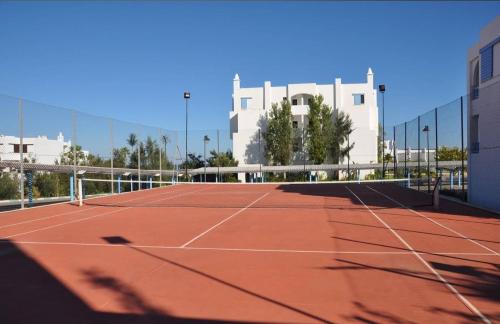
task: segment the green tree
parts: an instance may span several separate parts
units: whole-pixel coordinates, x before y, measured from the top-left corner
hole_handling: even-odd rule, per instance
[[[281,101],[281,108],[277,104],[273,104],[267,122],[267,130],[263,135],[265,142],[265,147],[264,147],[266,158],[274,165],[288,165],[290,161],[292,154],[293,137],[292,118],[291,106],[288,100]]]
[[[0,173],[0,199],[14,199],[18,198],[19,190],[19,182],[16,177],[10,175],[10,174],[6,173],[2,173],[1,175]]]
[[[74,146],[70,146],[69,149],[66,145],[64,152],[61,157],[61,164],[64,165],[73,165],[75,148]],[[82,148],[80,145],[76,145],[76,163],[77,165],[81,165],[85,163],[86,161],[84,151],[83,153]]]
[[[309,122],[307,129],[306,146],[311,160],[316,164],[323,164],[328,157],[328,154],[331,149],[333,135],[332,112],[331,107],[323,103],[324,98],[320,95],[313,97],[309,102],[309,110],[307,115]]]
[[[232,151],[229,150],[225,152],[222,152],[218,153],[214,150],[210,151],[211,156],[208,160],[209,165],[212,167],[231,167],[238,166],[238,161],[234,159],[232,152]]]
[[[341,111],[334,119],[333,126],[330,148],[331,154],[333,161],[338,162],[344,159],[352,149],[356,143],[351,142],[346,146],[348,137],[353,131],[352,125],[352,121],[348,115]]]
[[[442,146],[438,149],[437,156],[438,160],[441,161],[460,161],[462,158],[462,153],[460,148],[458,147],[450,147]],[[464,150],[464,159],[467,159],[467,151]]]
[[[41,197],[57,197],[59,194],[59,178],[57,174],[43,173],[36,173],[33,180],[33,184],[38,190]]]
[[[131,147],[130,151],[129,166],[131,168],[137,168],[138,166],[138,160],[137,151],[134,149],[138,143],[138,140],[136,134],[132,133],[131,133],[127,139],[127,144]]]
[[[127,147],[124,147],[120,148],[115,148],[113,151],[113,166],[117,168],[122,168],[126,167],[127,159],[128,154],[129,156],[129,151]]]

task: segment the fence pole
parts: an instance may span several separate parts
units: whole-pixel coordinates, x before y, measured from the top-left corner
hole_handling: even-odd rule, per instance
[[[261,180],[262,184],[264,181],[264,177],[262,173],[262,162],[261,145],[261,128],[258,129],[259,139],[259,167]]]
[[[460,97],[461,111],[461,160],[461,167],[462,175],[466,174],[465,173],[464,160],[465,159],[464,154],[464,129],[463,110],[463,96]],[[465,195],[465,184],[463,180],[461,184],[462,196],[463,201],[467,201],[467,197]]]
[[[114,151],[113,132],[113,126],[111,118],[109,121],[110,131],[110,135],[111,153],[111,193],[114,194]]]
[[[77,173],[76,168],[77,162],[77,158],[76,149],[77,151],[76,142],[76,135],[77,131],[76,126],[76,113],[74,110],[72,113],[72,120],[73,140],[73,179],[74,177],[73,186],[73,193],[76,193],[76,185]]]
[[[418,152],[417,157],[418,161],[417,166],[417,190],[420,191],[420,180],[421,176],[420,165],[420,127],[420,116],[419,114],[418,119],[417,133],[418,139]]]
[[[436,175],[438,174],[439,162],[438,151],[439,147],[438,142],[438,110],[439,109],[435,108],[435,165]]]
[[[163,138],[161,134],[161,130],[159,129],[158,128],[158,132],[160,136],[159,139],[159,144],[160,142],[159,149],[159,180],[160,182],[159,187],[163,186],[162,185],[162,152]],[[165,154],[166,156],[166,151]]]
[[[407,122],[405,122],[404,125],[405,132],[404,137],[404,163],[405,175],[409,174],[408,173],[407,166],[407,131]],[[411,155],[411,152],[410,153]]]
[[[217,166],[218,168],[216,182],[219,182],[220,174],[220,133],[218,128],[217,130]]]
[[[24,147],[23,139],[24,135],[24,126],[23,107],[23,103],[21,97],[18,102],[18,106],[19,128],[19,134],[20,142],[19,146],[20,162],[20,189],[21,209],[25,208],[24,203],[24,151],[23,147]]]
[[[302,129],[302,149],[303,159],[304,167],[303,171],[304,173],[303,178],[304,176],[304,183],[307,180],[306,175],[306,161],[305,144],[305,129],[303,124]]]
[[[396,128],[397,127],[393,126],[393,149],[394,153],[393,160],[393,166],[394,172],[393,176],[395,180],[396,179],[397,169],[397,159],[396,142]]]

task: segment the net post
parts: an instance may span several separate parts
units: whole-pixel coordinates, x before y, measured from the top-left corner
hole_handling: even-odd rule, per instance
[[[72,184],[73,188],[73,194],[76,190],[76,183],[77,173],[76,169],[77,161],[76,148],[77,150],[76,143],[76,135],[77,131],[76,126],[76,111],[72,111],[72,126],[73,136],[72,140],[73,152],[73,180]]]
[[[439,187],[441,184],[441,177],[438,177],[433,192],[433,202],[432,204],[434,209],[438,210],[439,208],[439,204],[440,196]]]
[[[409,171],[407,174],[407,188],[410,188],[411,186],[411,174]]]
[[[78,194],[77,194],[79,206],[81,207],[83,204],[83,190],[82,179],[77,179],[77,188]]]
[[[438,108],[435,108],[435,152],[434,156],[435,160],[435,164],[436,174],[438,174],[439,164],[438,147],[439,149],[438,142]]]
[[[404,163],[405,175],[408,174],[407,165],[407,149],[408,151],[407,144],[407,123],[405,120],[404,127],[405,134],[404,137]]]
[[[70,175],[69,184],[70,182],[70,201],[73,202],[75,198],[74,187],[75,189],[74,182],[74,176],[72,175]]]

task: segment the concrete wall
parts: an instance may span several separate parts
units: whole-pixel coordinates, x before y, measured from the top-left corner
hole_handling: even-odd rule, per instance
[[[480,79],[478,97],[469,96],[468,101],[468,148],[468,198],[471,203],[484,207],[500,211],[500,166],[500,15],[480,32],[479,42],[470,48],[468,52],[467,71],[468,89],[472,89],[473,79],[473,67],[475,60],[479,60],[481,68],[481,59],[480,50],[494,41],[498,42],[493,46],[493,77],[485,82]],[[479,146],[477,152],[472,151],[474,144],[472,138],[471,120],[475,116],[479,116],[478,134]]]

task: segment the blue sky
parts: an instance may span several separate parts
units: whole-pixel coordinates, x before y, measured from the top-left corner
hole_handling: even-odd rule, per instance
[[[228,129],[228,113],[231,108],[232,79],[236,71],[240,74],[243,86],[261,86],[266,79],[277,85],[305,82],[332,83],[335,77],[341,77],[344,82],[364,82],[368,66],[374,70],[376,83],[386,83],[386,125],[398,123],[452,100],[466,92],[465,69],[467,48],[477,41],[480,29],[500,13],[500,2],[429,2],[421,3],[399,2],[259,2],[242,3],[226,1],[220,2],[89,2],[1,2],[0,9],[0,93],[25,98],[95,114],[172,129],[184,129],[184,114],[183,91],[188,88],[192,94],[190,105],[190,129]]]

